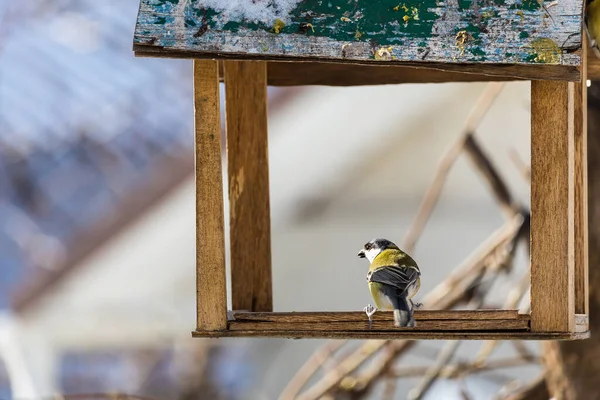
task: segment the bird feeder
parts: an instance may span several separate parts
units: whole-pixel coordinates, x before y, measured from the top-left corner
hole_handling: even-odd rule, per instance
[[[584,5],[581,0],[544,1],[516,0],[485,2],[474,1],[322,0],[287,0],[232,2],[225,0],[141,0],[134,40],[135,56],[194,59],[197,255],[197,325],[194,337],[250,336],[306,338],[501,339],[579,339],[588,337],[586,102],[586,46],[582,45],[582,18]],[[272,295],[266,85],[330,85],[335,86],[501,80],[531,80],[531,314],[520,314],[514,310],[432,310],[416,311],[417,328],[394,328],[386,313],[376,317],[371,328],[363,312],[273,312]],[[227,301],[219,96],[219,80],[225,82],[228,174],[229,178],[232,313],[227,311]]]

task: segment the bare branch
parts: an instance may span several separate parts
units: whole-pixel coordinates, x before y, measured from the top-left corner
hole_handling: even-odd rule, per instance
[[[337,340],[333,341],[329,341],[314,353],[305,363],[291,380],[282,392],[279,398],[281,400],[294,399],[298,392],[303,388],[306,383],[323,365],[339,348],[347,342],[347,340]]]
[[[544,375],[543,374],[528,385],[522,387],[508,395],[500,398],[503,400],[548,400],[550,397],[546,384]]]
[[[394,400],[395,397],[394,397],[396,389],[396,385],[397,381],[396,379],[387,379],[385,383],[384,394],[383,392],[382,399],[385,400]]]
[[[496,370],[523,366],[539,362],[540,360],[535,357],[529,360],[518,357],[516,358],[506,358],[495,360],[491,360],[483,364],[479,364],[463,362],[445,365],[440,372],[440,377],[447,378],[456,378],[460,376],[485,372]],[[419,367],[411,366],[409,367],[399,367],[392,370],[387,376],[397,378],[404,378],[421,376],[427,373],[431,366],[421,366]]]
[[[531,183],[531,170],[529,166],[523,161],[515,149],[511,148],[509,152],[509,157],[513,162],[523,178],[527,183]]]
[[[512,289],[509,293],[503,307],[505,309],[511,309],[515,308],[528,290],[530,283],[530,274],[526,273],[520,280],[517,286]],[[485,341],[475,358],[475,364],[483,364],[500,342],[493,340]]]
[[[461,138],[450,147],[442,157],[437,168],[434,179],[428,190],[413,222],[404,239],[404,247],[408,253],[413,251],[418,239],[422,234],[423,230],[433,211],[438,201],[444,184],[452,166],[463,150],[466,137],[470,135],[475,131],[498,96],[504,85],[503,83],[493,82],[488,84],[486,88],[474,105],[467,119]]]
[[[427,371],[424,378],[417,387],[411,390],[408,395],[408,399],[413,400],[421,400],[431,387],[440,375],[446,364],[448,364],[455,354],[462,341],[457,340],[457,341],[448,341],[445,346],[439,354],[436,363],[431,367]]]
[[[498,171],[492,163],[488,155],[486,155],[472,133],[465,136],[464,145],[464,149],[478,170],[483,175],[496,199],[502,208],[505,214],[510,217],[519,211],[519,206],[513,203],[513,200],[507,186],[501,177]]]

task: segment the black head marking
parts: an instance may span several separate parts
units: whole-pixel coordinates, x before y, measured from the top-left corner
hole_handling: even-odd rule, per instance
[[[376,238],[365,244],[364,248],[365,250],[369,250],[373,248],[377,248],[382,250],[389,249],[399,249],[397,245],[390,241],[386,239],[382,238]]]

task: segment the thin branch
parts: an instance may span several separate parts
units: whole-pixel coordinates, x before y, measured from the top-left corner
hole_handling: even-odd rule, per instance
[[[423,379],[416,388],[412,389],[408,394],[408,399],[413,400],[421,400],[431,387],[440,375],[441,372],[454,356],[462,341],[457,340],[447,342],[444,348],[440,352],[435,364],[428,369]]]
[[[484,364],[480,364],[460,362],[453,364],[444,365],[440,373],[440,377],[451,379],[466,375],[488,372],[496,370],[523,366],[539,362],[539,358],[535,358],[528,360],[519,357],[513,358],[506,358],[495,360],[490,360]],[[424,376],[431,367],[429,366],[421,366],[419,367],[411,366],[409,367],[399,367],[391,370],[388,376],[395,378],[404,378]]]
[[[436,362],[427,372],[422,380],[417,387],[410,391],[408,397],[411,400],[421,400],[426,394],[440,376],[441,372],[445,365],[447,365],[454,356],[462,341],[448,341],[446,345],[439,353]],[[498,276],[496,272],[488,282],[482,285],[478,285],[477,289],[478,293],[474,297],[469,303],[467,309],[476,309],[481,306],[489,290],[494,283]],[[485,270],[484,275],[491,271],[491,267]],[[500,265],[502,261],[497,264]]]
[[[530,281],[530,276],[527,272],[520,280],[517,286],[510,291],[504,304],[503,309],[514,309],[529,289]],[[494,349],[498,346],[500,342],[495,340],[485,341],[477,355],[475,357],[475,363],[483,364],[487,358],[491,355]]]
[[[386,379],[384,391],[382,397],[383,400],[394,400],[395,396],[396,387],[397,381],[396,379],[388,379],[387,381]]]
[[[334,353],[343,345],[348,342],[345,340],[337,340],[335,341],[329,341],[314,353],[305,363],[287,385],[282,392],[279,399],[282,400],[294,399],[299,391],[303,388],[309,379],[322,367],[326,360],[333,356]]]
[[[531,169],[521,158],[515,149],[511,148],[509,152],[509,157],[513,162],[523,178],[527,183],[531,183]]]
[[[530,351],[522,341],[511,341],[511,345],[512,344],[522,360],[533,362],[533,361],[537,362],[538,360],[536,356]]]
[[[475,131],[487,113],[498,96],[504,85],[503,83],[493,82],[488,84],[486,88],[475,104],[466,120],[462,137],[450,147],[442,157],[437,168],[434,179],[428,190],[413,222],[404,239],[404,247],[408,253],[413,251],[417,241],[421,235],[439,199],[443,187],[451,168],[463,150],[466,137]]]
[[[492,163],[490,158],[485,153],[473,135],[470,134],[465,137],[464,150],[469,156],[471,160],[479,171],[484,177],[496,199],[504,212],[509,217],[520,211],[520,207],[514,203],[511,195],[506,184],[500,175],[497,169]]]
[[[550,396],[545,380],[544,374],[543,374],[532,382],[505,396],[500,398],[502,400],[548,400]]]

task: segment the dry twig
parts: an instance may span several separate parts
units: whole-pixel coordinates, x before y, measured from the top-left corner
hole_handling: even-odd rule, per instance
[[[413,251],[418,239],[422,234],[424,228],[436,205],[442,191],[445,182],[454,163],[463,151],[466,138],[475,131],[498,96],[504,85],[503,83],[498,83],[495,82],[488,84],[485,90],[476,102],[467,119],[465,125],[464,132],[460,139],[445,152],[440,161],[433,181],[428,190],[413,222],[404,239],[404,247],[408,253]]]

